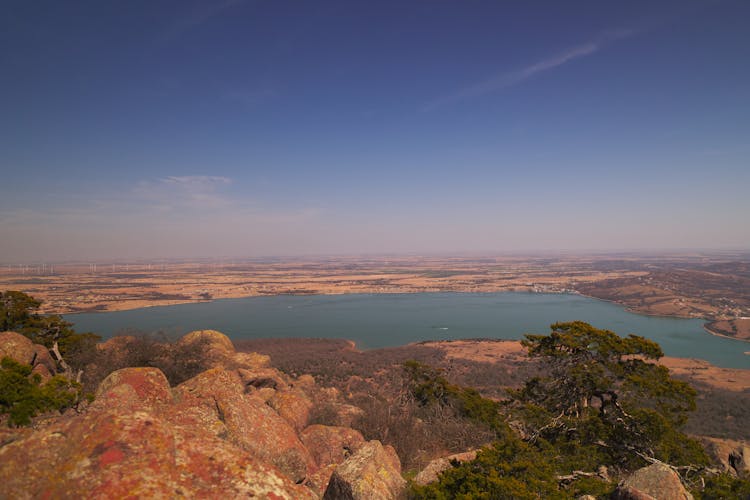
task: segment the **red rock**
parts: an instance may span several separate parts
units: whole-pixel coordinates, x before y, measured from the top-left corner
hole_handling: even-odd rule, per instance
[[[229,338],[222,333],[214,330],[198,330],[186,334],[177,341],[177,345],[181,347],[188,346],[200,341],[207,343],[203,346],[203,355],[212,360],[217,364],[222,364],[229,358],[235,355],[235,347]]]
[[[311,491],[292,482],[272,466],[260,462],[232,444],[206,434],[199,428],[179,429],[146,412],[121,413],[109,411],[95,411],[33,433],[0,448],[0,497],[7,498],[160,498],[180,496],[223,498],[251,497],[296,499],[314,497]]]
[[[302,481],[316,467],[313,459],[298,438],[294,429],[261,399],[245,394],[243,384],[236,372],[215,368],[198,375],[175,388],[175,394],[181,406],[208,406],[216,409],[217,418],[226,426],[227,438],[253,455],[276,466],[295,482]]]
[[[40,366],[40,365],[46,368],[47,372],[51,374],[55,374],[57,370],[57,364],[54,360],[50,354],[49,350],[45,346],[38,344],[33,345],[35,352],[35,358],[33,363],[35,367]]]
[[[262,403],[253,402],[252,398],[244,397],[242,401],[218,402],[218,404],[231,439],[241,447],[251,452],[254,456],[273,464],[286,474],[295,482],[302,482],[307,475],[315,469],[314,461],[307,450],[298,438],[293,428],[281,417],[268,406]]]
[[[35,348],[33,343],[29,338],[15,332],[5,331],[0,334],[0,360],[4,357],[9,357],[22,364],[31,365],[35,356]]]
[[[268,368],[270,365],[270,356],[253,352],[248,353],[242,352],[237,352],[232,357],[232,362],[240,367],[248,369],[253,369]]]
[[[172,396],[169,384],[165,376],[159,369],[142,367],[140,368],[125,368],[111,373],[102,381],[97,389],[95,405],[103,407],[116,407],[123,411],[127,408],[133,409],[151,407],[172,402]]]
[[[461,453],[439,458],[431,461],[414,478],[414,482],[419,485],[425,485],[437,480],[439,475],[452,467],[451,461],[464,462],[474,460],[477,454],[477,451],[470,451]]]
[[[256,389],[267,388],[272,388],[276,390],[282,390],[288,388],[289,385],[282,374],[277,370],[272,368],[250,369],[240,368],[237,371],[247,392],[251,392]]]
[[[369,441],[360,447],[358,451],[337,467],[331,477],[323,498],[328,500],[351,499],[355,500],[399,498],[403,493],[406,483],[401,476],[400,463],[392,447],[383,445],[378,441]]]
[[[339,426],[348,427],[352,426],[354,422],[364,415],[364,411],[360,408],[354,405],[335,403],[333,407],[336,413],[336,424]]]
[[[654,464],[646,467],[639,469],[619,484],[612,498],[618,500],[692,500],[693,496],[684,488],[678,475],[668,466],[661,464]]]
[[[308,450],[319,467],[324,467],[331,464],[340,464],[355,452],[363,445],[365,441],[361,433],[353,429],[342,427],[336,427],[315,424],[308,427],[301,432],[300,437],[302,442]]]
[[[702,437],[701,440],[706,450],[713,459],[720,464],[724,471],[736,476],[745,477],[750,477],[750,445],[743,442],[726,439]]]
[[[37,374],[39,374],[42,378],[42,380],[46,380],[52,377],[54,375],[47,368],[46,366],[42,364],[38,364],[33,367],[32,372],[32,373]]]
[[[277,391],[268,401],[269,405],[298,432],[307,427],[309,422],[310,412],[313,407],[313,403],[308,398],[300,389],[289,389],[291,390]]]

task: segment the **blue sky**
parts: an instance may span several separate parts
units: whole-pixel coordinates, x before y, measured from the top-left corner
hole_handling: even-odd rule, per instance
[[[0,263],[40,260],[385,253],[482,253],[563,250],[613,250],[690,248],[749,249],[750,237],[750,3],[741,0],[640,2],[478,1],[134,1],[3,2],[0,27]]]

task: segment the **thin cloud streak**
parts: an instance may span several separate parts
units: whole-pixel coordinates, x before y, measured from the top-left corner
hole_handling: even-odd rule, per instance
[[[591,55],[599,51],[615,40],[621,39],[631,36],[636,32],[630,30],[617,30],[606,33],[595,40],[572,47],[556,55],[525,67],[518,70],[502,73],[483,81],[463,88],[455,92],[436,99],[426,104],[422,110],[426,112],[450,104],[500,91],[509,87],[517,85],[537,75],[554,69],[574,60]]]

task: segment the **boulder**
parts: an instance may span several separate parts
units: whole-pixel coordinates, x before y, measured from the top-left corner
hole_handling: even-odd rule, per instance
[[[359,449],[363,445],[365,441],[361,433],[351,428],[320,425],[315,424],[308,427],[301,432],[300,437],[301,441],[310,453],[318,466],[323,467],[332,464],[340,464]]]
[[[244,368],[239,368],[237,372],[245,388],[246,392],[251,392],[258,389],[267,388],[278,390],[286,389],[289,385],[282,374],[278,370],[271,368],[248,369]]]
[[[191,427],[181,429],[176,435],[175,464],[180,471],[183,488],[179,492],[181,496],[200,498],[260,498],[301,500],[320,498],[311,489],[294,483],[290,478],[272,465],[258,459],[251,454],[228,441],[215,436],[208,437],[201,433],[201,428]],[[178,495],[165,495],[173,498]]]
[[[330,464],[321,468],[309,475],[305,483],[305,485],[313,491],[319,499],[323,497],[330,480],[330,478],[337,466],[336,464]]]
[[[4,357],[9,357],[22,364],[31,365],[34,360],[36,351],[33,343],[29,338],[15,332],[5,331],[0,334],[0,360]]]
[[[210,359],[216,363],[220,364],[231,358],[236,354],[234,345],[228,337],[219,331],[211,330],[197,330],[189,333],[180,338],[177,342],[178,347],[186,347],[199,342],[206,342],[202,347],[203,353]]]
[[[42,345],[38,344],[33,344],[34,349],[35,353],[34,366],[35,368],[40,366],[46,368],[46,372],[50,374],[55,374],[57,370],[57,364],[50,354],[49,349]]]
[[[81,415],[37,431],[0,448],[0,498],[31,498],[168,498],[180,496],[236,498],[240,497],[283,498],[314,498],[311,491],[292,482],[273,466],[265,464],[227,442],[203,433],[200,428],[176,429],[167,422],[147,412],[91,411],[86,416]]]
[[[356,406],[348,404],[334,404],[336,415],[335,421],[338,426],[350,427],[356,421],[364,415],[364,411],[360,408]]]
[[[247,352],[237,352],[231,358],[234,363],[240,367],[250,369],[266,368],[270,366],[270,356],[253,352],[245,353]]]
[[[720,465],[724,472],[741,477],[750,477],[750,447],[747,443],[726,439],[703,437],[701,441],[709,455]]]
[[[378,441],[369,441],[361,446],[359,450],[337,467],[332,474],[323,498],[328,500],[349,499],[368,499],[375,500],[397,498],[403,493],[406,484],[405,480],[401,477],[400,462],[392,447],[383,445]]]
[[[111,373],[100,383],[95,394],[96,398],[94,405],[104,408],[116,408],[122,412],[128,409],[138,409],[149,408],[172,402],[172,396],[169,384],[164,374],[158,368],[142,367],[136,368],[124,368]]]
[[[294,381],[293,385],[305,391],[313,390],[316,386],[315,380],[313,376],[309,374],[302,374]]]
[[[613,498],[617,500],[692,500],[693,496],[684,488],[678,475],[669,467],[663,464],[658,463],[637,470],[630,476],[620,483],[614,493]]]
[[[295,431],[287,422],[268,406],[261,401],[254,402],[252,398],[245,397],[243,402],[228,402],[216,401],[232,441],[255,456],[277,467],[296,483],[302,482],[315,468],[314,460],[299,439]]]
[[[170,431],[157,419],[145,412],[121,413],[117,411],[90,412],[86,417],[76,418],[45,428],[0,449],[0,460],[4,465],[0,474],[0,498],[70,498],[82,496],[83,491],[89,498],[116,498],[130,495],[152,497],[175,489],[176,483],[176,470],[168,465],[173,462],[174,440]]]
[[[51,378],[54,374],[48,370],[46,366],[42,364],[37,364],[32,368],[32,373],[40,375],[43,381]]]
[[[302,431],[308,425],[311,411],[313,404],[301,390],[292,388],[284,391],[276,391],[274,395],[268,400],[268,404],[298,432]]]
[[[450,469],[452,466],[451,462],[456,461],[460,463],[476,459],[477,451],[473,450],[436,459],[428,463],[414,478],[414,482],[419,485],[425,485],[437,480],[439,475],[446,470]]]
[[[237,372],[213,367],[176,387],[174,392],[180,408],[203,407],[197,410],[191,410],[194,417],[200,418],[219,434],[224,430],[226,438],[252,455],[277,467],[295,482],[301,482],[314,468],[314,461],[299,439],[293,427],[266,404],[264,400],[245,393],[243,382]],[[222,423],[218,424],[212,415]]]

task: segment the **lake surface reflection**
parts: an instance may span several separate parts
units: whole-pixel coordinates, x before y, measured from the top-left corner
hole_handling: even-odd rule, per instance
[[[176,335],[199,329],[216,329],[232,338],[315,337],[352,339],[362,349],[401,345],[417,341],[468,338],[490,338],[521,339],[525,333],[548,333],[550,324],[560,321],[583,320],[597,327],[609,329],[621,335],[633,333],[655,340],[661,345],[666,355],[704,359],[718,366],[750,369],[749,343],[713,336],[703,330],[703,320],[643,316],[628,312],[621,306],[577,295],[500,292],[486,293],[351,294],[347,295],[287,296],[254,297],[113,312],[67,315],[66,319],[74,323],[77,332],[92,331],[108,338],[125,329],[135,329],[145,332],[162,331]]]

